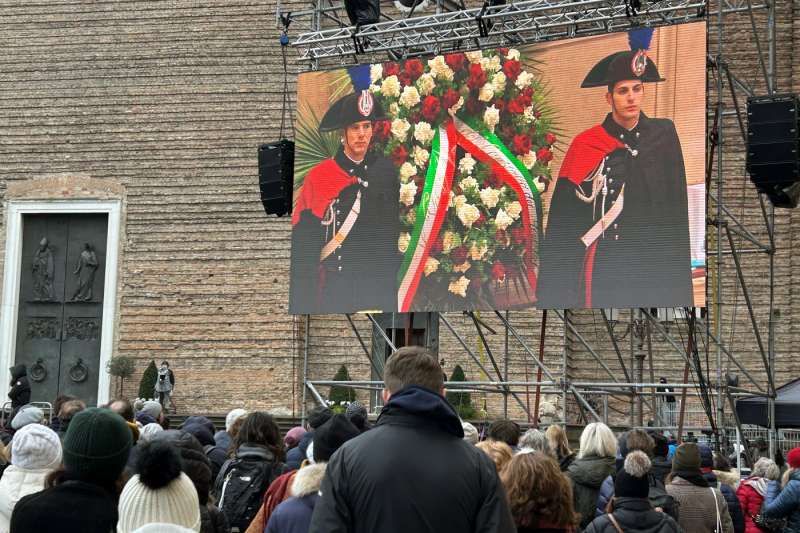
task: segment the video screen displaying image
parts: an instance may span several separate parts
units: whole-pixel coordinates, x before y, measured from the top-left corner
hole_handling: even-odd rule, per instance
[[[495,48],[301,74],[298,78],[294,205],[292,217],[290,312],[294,314],[471,310],[475,309],[680,307],[705,305],[705,96],[706,28],[703,22],[507,48]]]

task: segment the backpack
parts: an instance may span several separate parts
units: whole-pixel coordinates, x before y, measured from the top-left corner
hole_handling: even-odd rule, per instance
[[[262,458],[248,457],[237,457],[226,461],[220,471],[221,486],[219,490],[219,500],[217,506],[225,514],[231,528],[237,528],[241,531],[245,531],[261,506],[263,495],[271,483],[281,472],[283,465],[276,460],[272,461],[267,461]]]
[[[648,474],[650,483],[648,498],[653,508],[661,508],[663,512],[670,516],[677,522],[678,520],[678,513],[679,503],[667,492],[663,483],[652,474]]]

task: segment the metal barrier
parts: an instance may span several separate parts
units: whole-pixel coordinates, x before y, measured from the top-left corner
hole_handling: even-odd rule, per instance
[[[52,422],[53,414],[53,405],[49,402],[30,402],[28,405],[40,408],[44,414],[44,420],[48,426]],[[0,427],[6,427],[7,418],[13,410],[11,401],[6,401],[0,408]]]

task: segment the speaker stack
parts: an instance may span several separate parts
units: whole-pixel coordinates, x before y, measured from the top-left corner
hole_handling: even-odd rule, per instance
[[[293,181],[294,153],[294,142],[284,139],[274,143],[261,145],[258,150],[259,176],[259,181],[262,204],[267,215],[273,214],[279,216],[290,213],[292,209]]]
[[[772,204],[776,207],[796,208],[800,197],[800,161],[798,157],[800,146],[798,134],[800,104],[797,95],[789,94],[750,98],[747,103],[748,125],[747,167],[751,180],[759,192],[766,194]]]

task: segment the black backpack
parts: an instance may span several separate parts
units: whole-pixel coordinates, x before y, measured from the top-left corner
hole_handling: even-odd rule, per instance
[[[250,457],[239,457],[228,460],[222,467],[217,482],[218,506],[225,515],[231,528],[237,528],[243,532],[247,529],[260,508],[263,496],[269,486],[275,478],[279,476],[283,468],[283,464],[275,460],[267,461],[262,458]]]
[[[667,492],[663,483],[652,474],[648,474],[649,478],[649,489],[648,498],[653,508],[661,508],[663,512],[672,517],[677,523],[679,514],[679,503]]]

